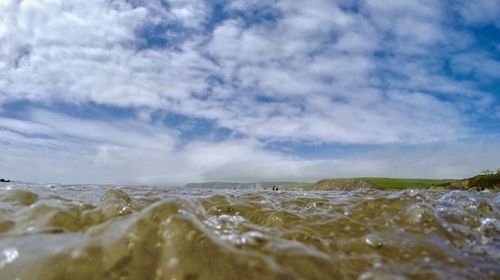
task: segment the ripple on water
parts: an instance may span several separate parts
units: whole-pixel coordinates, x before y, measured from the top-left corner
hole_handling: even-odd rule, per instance
[[[456,191],[446,192],[408,190],[396,192],[365,190],[330,192],[274,192],[191,190],[139,187],[108,187],[77,185],[15,185],[0,190],[0,275],[2,279],[18,278],[29,279],[263,279],[500,279],[500,198],[497,193]]]

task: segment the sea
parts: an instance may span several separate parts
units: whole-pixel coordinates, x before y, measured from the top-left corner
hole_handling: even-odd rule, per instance
[[[67,185],[49,184],[0,183],[0,279],[283,279],[500,279],[500,196],[498,192],[413,190],[387,191],[368,189],[317,192],[299,191],[194,189],[140,186]]]

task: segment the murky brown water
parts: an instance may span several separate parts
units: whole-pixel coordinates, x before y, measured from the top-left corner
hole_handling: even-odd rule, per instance
[[[366,190],[347,192],[302,192],[183,190],[146,187],[59,186],[7,184],[0,184],[0,279],[500,279],[500,194],[491,192],[437,191],[388,191]]]

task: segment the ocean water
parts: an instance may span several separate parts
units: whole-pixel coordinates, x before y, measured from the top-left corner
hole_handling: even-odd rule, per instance
[[[399,191],[357,190],[353,191],[307,192],[278,191],[190,190],[141,186],[135,187],[76,185],[47,185],[0,183],[0,279],[427,279],[500,279],[500,195],[494,192],[440,191],[411,190]]]

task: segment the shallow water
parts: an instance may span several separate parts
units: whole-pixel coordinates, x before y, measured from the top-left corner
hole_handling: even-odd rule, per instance
[[[213,190],[190,190],[149,187],[109,187],[85,185],[36,185],[0,183],[0,279],[471,279],[500,279],[500,194],[492,192],[440,191],[407,190],[398,192],[371,190],[320,192],[293,192]]]

